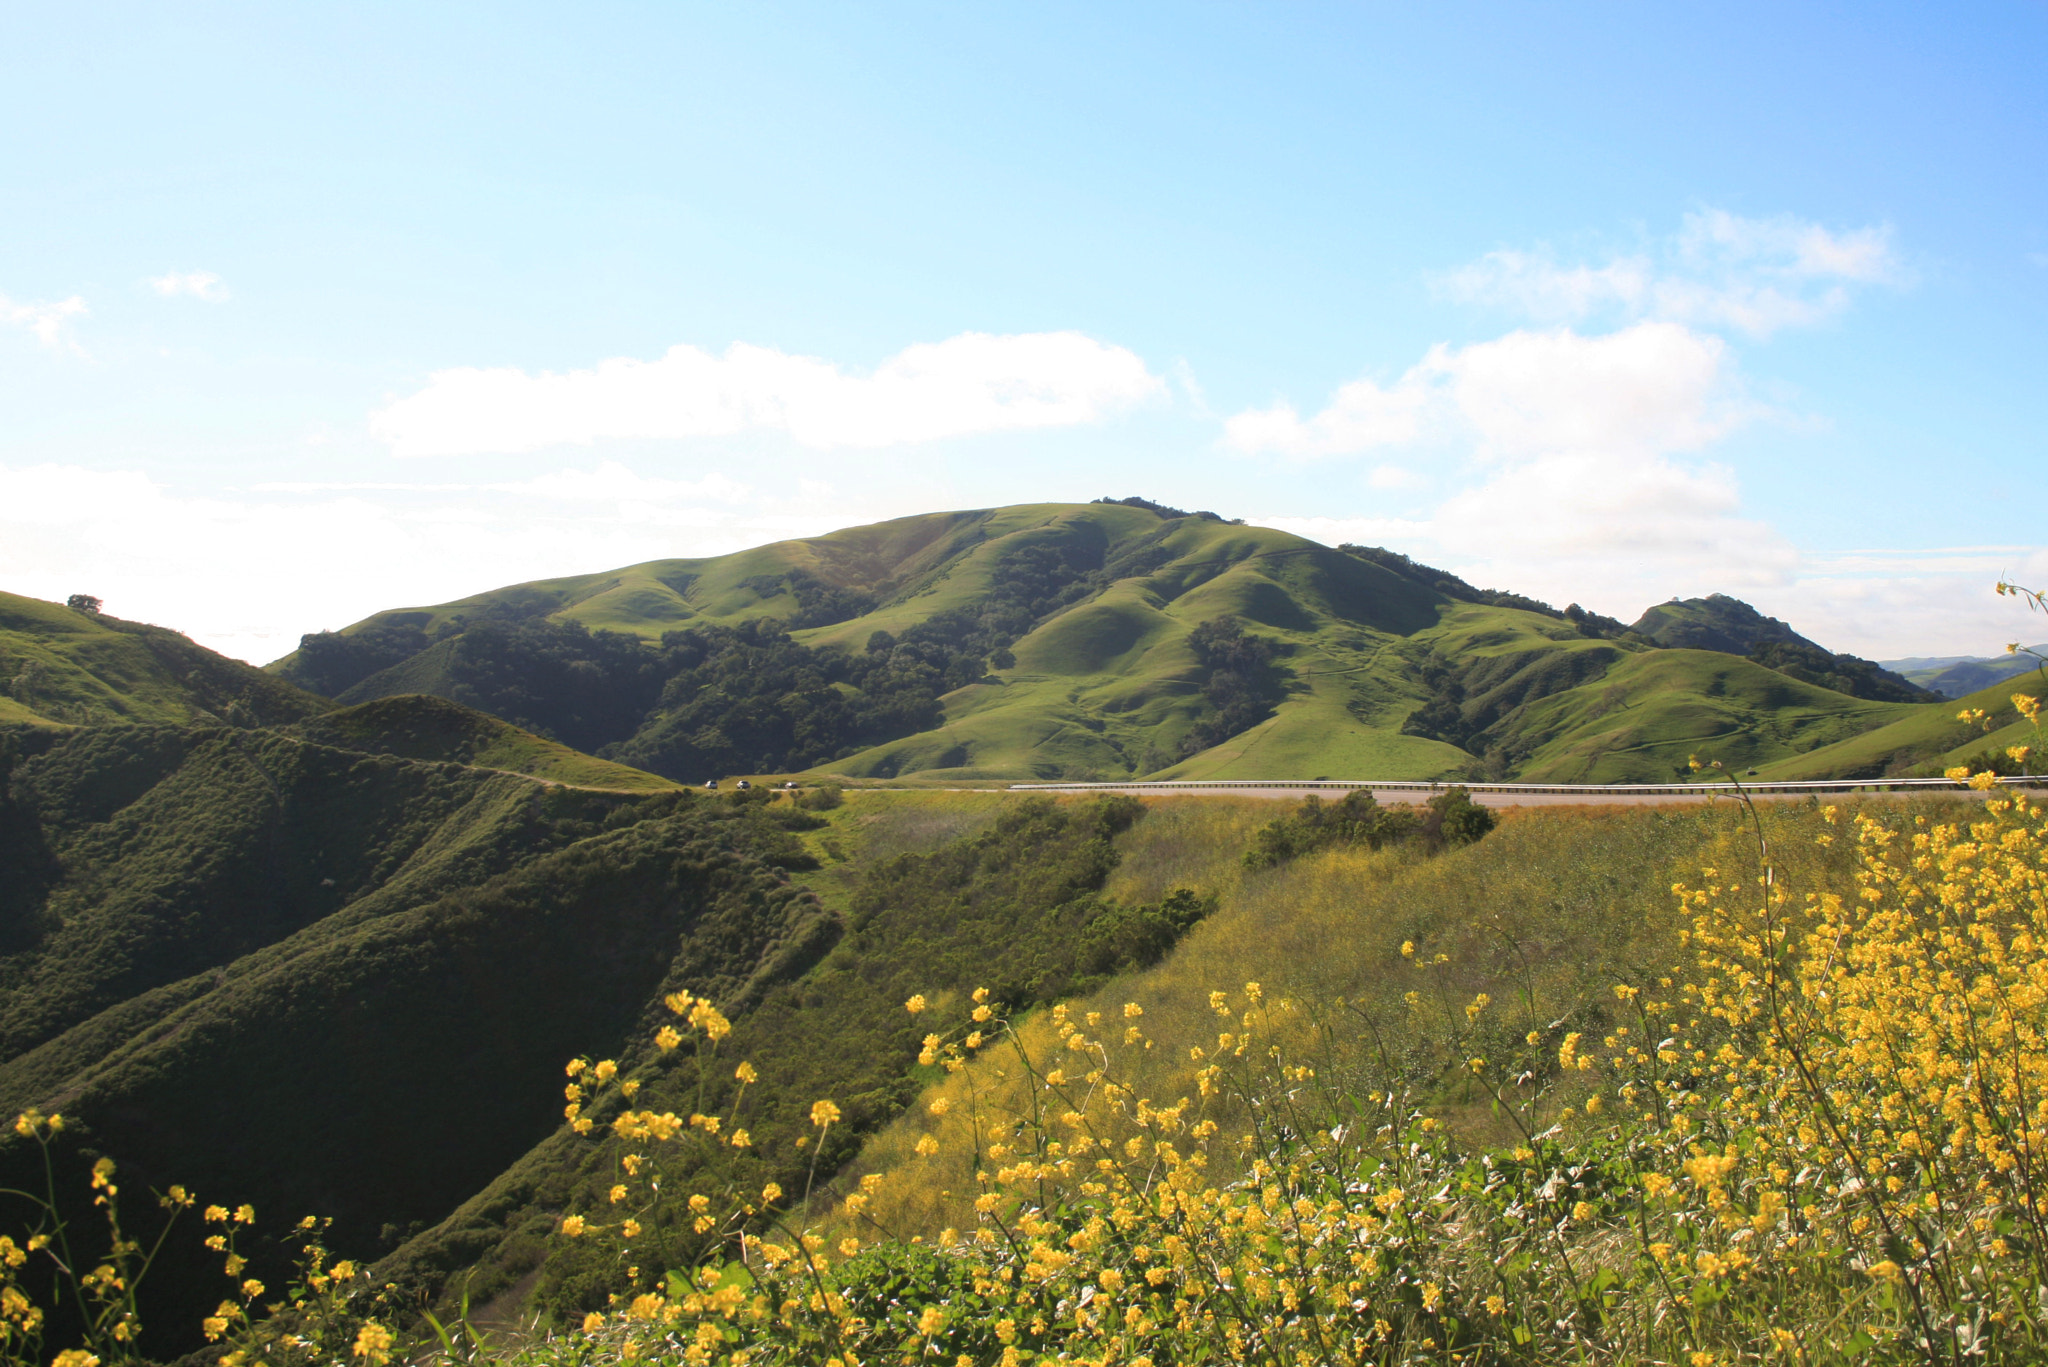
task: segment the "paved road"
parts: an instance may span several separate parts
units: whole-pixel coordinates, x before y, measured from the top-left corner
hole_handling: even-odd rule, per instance
[[[1115,792],[1142,795],[1223,795],[1254,798],[1298,800],[1312,794],[1332,800],[1353,789],[1369,789],[1381,803],[1421,803],[1448,784],[1322,781],[1293,783],[1285,782],[1216,781],[1212,782],[1065,784],[1017,784],[1011,789],[1053,792]],[[1735,794],[1731,784],[1611,785],[1464,784],[1475,802],[1494,807],[1558,805],[1658,804],[1730,800]],[[1746,791],[1758,799],[1925,794],[1973,797],[1989,796],[1940,779],[1929,780],[1843,781],[1746,785]]]

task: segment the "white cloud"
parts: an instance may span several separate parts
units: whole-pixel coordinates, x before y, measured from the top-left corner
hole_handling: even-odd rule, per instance
[[[845,506],[802,497],[779,503],[714,474],[698,481],[645,478],[610,463],[497,485],[274,484],[225,496],[194,495],[165,487],[138,470],[100,471],[64,465],[0,468],[0,589],[58,601],[80,591],[104,598],[109,613],[181,629],[210,647],[258,663],[289,652],[303,632],[339,627],[385,608],[446,600],[506,584],[669,557],[719,554],[787,537],[816,534],[862,517]]]
[[[655,362],[615,357],[585,371],[532,374],[513,368],[459,368],[435,372],[421,391],[392,403],[371,417],[371,432],[402,457],[526,452],[558,444],[588,444],[602,439],[711,437],[758,429],[781,431],[810,448],[879,447],[989,432],[1086,424],[1166,392],[1164,385],[1134,353],[1073,331],[1000,336],[973,332],[907,348],[867,374],[849,373],[833,362],[736,342],[720,356],[689,346],[676,346]]]
[[[1410,468],[1400,465],[1383,463],[1374,467],[1368,474],[1367,481],[1370,488],[1386,490],[1412,489],[1422,487],[1428,482],[1425,478]]]
[[[1724,466],[1684,464],[1664,456],[1549,455],[1514,465],[1439,505],[1432,517],[1434,539],[1452,559],[1486,582],[1562,603],[1573,600],[1630,619],[1654,601],[1715,591],[1737,592],[1789,583],[1801,567],[1798,550],[1767,524],[1743,516],[1737,482]]]
[[[1380,545],[1405,545],[1430,538],[1434,526],[1430,521],[1399,518],[1302,516],[1248,517],[1249,524],[1277,529],[1331,546],[1343,544]]]
[[[1623,318],[1650,318],[1704,327],[1726,327],[1761,338],[1788,326],[1812,325],[1844,310],[1850,301],[1850,285],[1902,284],[1905,277],[1887,226],[1835,230],[1787,215],[1753,220],[1713,209],[1687,215],[1679,232],[1641,252],[1619,255],[1600,265],[1560,264],[1548,250],[1498,250],[1441,277],[1440,284],[1454,298],[1500,306],[1542,322],[1577,321],[1610,313]]]
[[[1718,437],[1750,415],[1731,397],[1725,343],[1671,323],[1642,323],[1605,336],[1584,336],[1568,329],[1551,332],[1520,331],[1460,349],[1438,345],[1390,387],[1363,378],[1342,386],[1323,410],[1304,420],[1289,403],[1239,413],[1226,421],[1224,441],[1240,451],[1302,457],[1343,455],[1428,439],[1465,441],[1480,456],[1503,458],[1557,451],[1635,452],[1694,449]]]
[[[1224,442],[1240,451],[1277,453],[1300,458],[1350,454],[1381,446],[1405,444],[1421,437],[1435,397],[1425,368],[1417,366],[1388,388],[1362,377],[1339,388],[1322,411],[1304,421],[1292,404],[1283,400],[1268,409],[1243,411],[1224,420]]]
[[[66,334],[65,329],[71,319],[85,315],[89,311],[83,298],[75,295],[56,302],[20,303],[0,293],[0,322],[27,328],[46,349],[79,351],[77,345]]]
[[[229,297],[229,293],[216,273],[205,271],[173,272],[150,279],[149,283],[160,296],[167,297],[188,296],[216,303]]]

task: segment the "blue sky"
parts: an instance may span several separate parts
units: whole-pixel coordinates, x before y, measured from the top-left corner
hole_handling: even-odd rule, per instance
[[[2048,633],[1989,592],[2000,573],[2048,579],[2040,512],[2048,304],[2048,7],[1976,6],[601,5],[73,6],[11,14],[0,142],[0,587],[47,597],[78,591],[256,661],[376,609],[665,555],[703,554],[928,509],[1136,493],[1315,535],[1390,545],[1484,582],[1629,617],[1670,594],[1738,593],[1833,647],[1876,656],[1985,652]]]

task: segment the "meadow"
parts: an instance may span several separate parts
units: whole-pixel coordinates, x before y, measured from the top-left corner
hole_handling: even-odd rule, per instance
[[[573,1216],[575,1235],[640,1258],[668,1208],[746,1236],[690,1274],[651,1282],[567,1336],[526,1342],[514,1355],[548,1362],[593,1339],[621,1358],[709,1361],[1471,1362],[2032,1361],[2042,1352],[2038,1148],[2048,1129],[2040,1008],[2048,981],[2048,814],[2021,799],[1525,814],[1476,845],[1429,860],[1410,850],[1316,855],[1284,874],[1229,867],[1245,815],[1193,802],[1140,822],[1128,873],[1150,891],[1202,871],[1231,890],[1171,958],[1086,997],[1014,1016],[989,992],[908,997],[942,1077],[829,1188],[660,1194],[661,1142],[622,1178],[611,1206]],[[825,1135],[840,1117],[823,1097],[811,1117]]]

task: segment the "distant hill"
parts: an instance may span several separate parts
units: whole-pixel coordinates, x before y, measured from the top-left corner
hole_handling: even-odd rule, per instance
[[[1782,642],[1818,649],[1823,649],[1778,619],[1767,617],[1745,602],[1719,593],[1702,598],[1674,600],[1648,608],[1631,629],[1667,647],[1711,650],[1745,656],[1761,642]]]
[[[2035,654],[2012,653],[1993,657],[1959,657],[1917,658],[1885,662],[1885,666],[1916,685],[1945,698],[1958,699],[2003,681],[2039,671],[2041,667],[2040,655],[2048,655],[2048,642],[2032,648]]]
[[[1648,609],[1631,630],[1665,647],[1702,649],[1740,655],[1800,681],[1871,701],[1930,702],[1936,695],[1876,663],[1850,655],[1832,652],[1793,631],[1787,623],[1760,614],[1749,603],[1716,593],[1705,598],[1673,600]]]
[[[1889,722],[1884,706],[1927,696],[1869,666],[1863,672],[1729,598],[1666,606],[1645,620],[1670,641],[1587,612],[1486,589],[1375,547],[1334,547],[1134,499],[926,514],[706,559],[657,561],[589,575],[517,585],[440,605],[384,611],[340,631],[310,635],[273,672],[348,704],[411,693],[447,697],[552,740],[685,783],[723,775],[837,774],[857,778],[1391,777],[1670,778],[1703,743],[1768,763]],[[1760,646],[1797,656],[1749,658]]]
[[[2006,747],[2033,743],[2033,727],[2021,719],[2010,699],[2016,692],[2048,697],[2048,687],[2037,687],[2020,677],[2000,682],[1963,697],[1905,711],[1886,724],[1800,755],[1766,763],[1759,775],[1766,779],[1842,779],[1896,776],[1935,776],[1960,763],[1978,772],[1988,767],[2002,773],[2020,772],[2005,753]],[[1989,719],[1989,725],[1965,723],[1957,715],[1964,710],[1982,710]]]
[[[332,703],[275,675],[207,650],[175,631],[0,592],[0,724],[83,725],[110,722],[222,722],[243,727],[293,722],[328,710]]]

